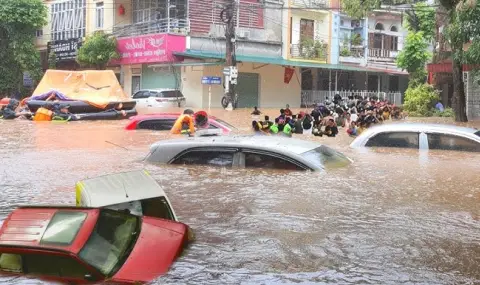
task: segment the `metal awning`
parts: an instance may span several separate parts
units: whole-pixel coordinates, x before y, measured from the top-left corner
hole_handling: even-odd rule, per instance
[[[224,61],[217,61],[213,62],[183,62],[165,63],[148,65],[149,68],[164,67],[174,67],[193,66],[212,66],[223,65],[224,63]]]
[[[263,57],[240,55],[236,56],[237,61],[242,62],[249,62],[263,64],[271,64],[276,65],[297,67],[306,68],[317,68],[335,70],[364,72],[397,74],[402,75],[406,75],[407,73],[383,69],[371,68],[367,67],[347,65],[343,64],[330,64],[320,63],[309,61],[291,60],[287,60],[280,57]],[[174,55],[181,57],[193,58],[200,59],[217,59],[221,60],[225,58],[225,54],[217,53],[202,52],[198,51],[188,50],[184,52],[174,52]]]

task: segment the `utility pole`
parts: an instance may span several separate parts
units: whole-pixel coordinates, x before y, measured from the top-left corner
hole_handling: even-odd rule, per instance
[[[235,10],[238,15],[239,11],[238,6],[235,0],[231,0],[231,3],[226,6],[222,11],[221,16],[222,20],[226,23],[225,35],[226,41],[226,67],[224,68],[225,80],[225,95],[222,99],[222,106],[228,110],[231,110],[236,107],[236,98],[235,87],[237,83],[238,72],[236,64],[236,54],[235,50],[236,44],[236,39],[235,24],[234,20]]]

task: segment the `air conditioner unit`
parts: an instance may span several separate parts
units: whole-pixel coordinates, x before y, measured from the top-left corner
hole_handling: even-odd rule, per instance
[[[242,30],[241,30],[237,32],[237,37],[240,38],[248,39],[250,36],[250,31]]]

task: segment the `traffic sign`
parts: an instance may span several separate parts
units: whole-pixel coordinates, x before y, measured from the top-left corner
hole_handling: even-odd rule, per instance
[[[213,85],[218,85],[222,84],[222,78],[220,77],[219,77],[206,76],[202,77],[202,84]]]

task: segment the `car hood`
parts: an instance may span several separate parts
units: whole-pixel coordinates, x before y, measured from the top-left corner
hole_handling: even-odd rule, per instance
[[[127,260],[117,273],[113,276],[112,281],[123,282],[135,281],[144,282],[148,282],[167,272],[172,263],[182,250],[187,237],[187,226],[181,223],[160,219],[149,217],[143,217],[142,228],[135,246]]]

